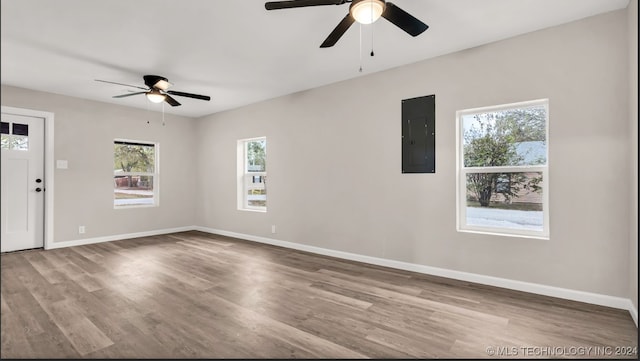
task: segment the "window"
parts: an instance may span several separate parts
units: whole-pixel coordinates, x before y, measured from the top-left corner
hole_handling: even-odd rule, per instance
[[[238,141],[238,209],[245,210],[266,211],[267,199],[266,147],[266,137],[247,139]]]
[[[548,123],[548,99],[483,108],[457,111],[458,155],[458,216],[457,223],[459,231],[467,231],[548,239],[549,235],[548,196],[548,154],[547,145]]]
[[[158,155],[158,144],[125,140],[114,140],[114,207],[117,208],[133,206],[158,206],[158,200],[157,188],[158,179],[158,167],[157,163]]]
[[[1,122],[0,127],[0,148],[8,150],[16,150],[29,151],[29,124],[24,124],[5,122]]]

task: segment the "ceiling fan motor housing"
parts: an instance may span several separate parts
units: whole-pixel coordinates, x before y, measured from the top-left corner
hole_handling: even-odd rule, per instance
[[[157,88],[159,88],[163,90],[167,90],[159,86],[158,87],[158,83],[162,81],[168,84],[168,79],[161,76],[153,75],[144,75],[143,77],[145,85],[152,89]]]

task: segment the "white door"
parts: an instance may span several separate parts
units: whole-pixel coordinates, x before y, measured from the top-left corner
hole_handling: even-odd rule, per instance
[[[0,215],[1,220],[0,247],[2,252],[44,247],[44,192],[45,188],[44,175],[44,118],[1,113],[1,177],[0,181],[1,195],[1,202]]]

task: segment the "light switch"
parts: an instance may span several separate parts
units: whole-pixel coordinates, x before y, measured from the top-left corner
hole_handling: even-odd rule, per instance
[[[57,169],[68,169],[68,161],[66,160],[58,160],[57,159],[56,164]]]

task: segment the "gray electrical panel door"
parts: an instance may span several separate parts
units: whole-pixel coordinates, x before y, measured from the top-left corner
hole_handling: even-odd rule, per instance
[[[416,98],[402,100],[402,173],[435,173],[435,95],[430,95]]]

